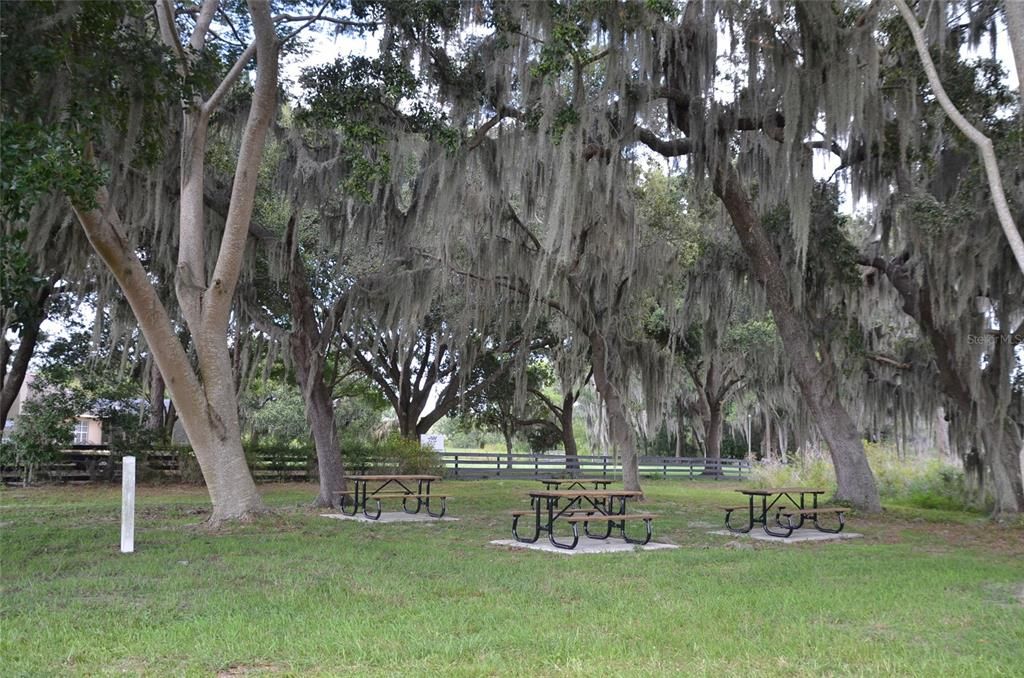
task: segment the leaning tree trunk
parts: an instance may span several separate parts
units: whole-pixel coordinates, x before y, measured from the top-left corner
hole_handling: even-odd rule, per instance
[[[46,312],[56,279],[51,277],[51,280],[43,283],[33,296],[31,301],[33,308],[23,324],[23,329],[18,347],[15,351],[8,370],[8,355],[4,355],[0,368],[4,371],[0,375],[0,437],[3,437],[3,428],[10,410],[22,386],[27,375],[30,361],[33,355],[40,336],[41,325],[46,318]],[[0,337],[6,350],[7,346],[4,338]]]
[[[303,391],[307,419],[311,426],[317,458],[319,483],[319,491],[313,505],[319,507],[328,507],[333,505],[335,498],[346,491],[345,472],[335,423],[333,402],[319,372],[313,374],[301,367],[297,367],[300,385]]]
[[[613,449],[617,451],[621,460],[624,489],[632,491],[642,491],[640,486],[635,436],[620,389],[613,380],[612,376],[617,366],[610,365],[606,340],[599,332],[592,332],[589,337],[591,344],[595,386],[604,403],[608,418],[609,433]]]
[[[199,357],[201,380],[194,370],[173,328],[166,311],[139,260],[129,245],[116,212],[110,206],[106,189],[97,190],[97,208],[82,210],[76,206],[75,211],[93,247],[112,271],[136,317],[159,370],[168,376],[166,383],[207,485],[213,507],[210,523],[246,517],[264,508],[248,467],[242,447],[231,363],[224,334],[217,338],[214,329],[206,328],[194,333],[194,344]]]
[[[304,405],[306,417],[312,431],[318,466],[319,492],[313,504],[318,507],[331,507],[336,496],[346,491],[344,467],[334,417],[334,405],[323,377],[323,366],[314,363],[321,358],[315,351],[311,352],[310,338],[302,331],[303,323],[299,320],[295,325],[289,341]]]
[[[728,211],[742,246],[763,289],[803,398],[830,450],[837,480],[836,500],[848,502],[858,509],[870,512],[880,512],[881,506],[877,486],[865,453],[860,433],[837,395],[835,368],[828,353],[815,346],[807,318],[796,309],[790,297],[782,264],[733,168],[722,168],[715,178],[714,189]]]

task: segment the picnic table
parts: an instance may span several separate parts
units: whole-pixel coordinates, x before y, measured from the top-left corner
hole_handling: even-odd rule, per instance
[[[425,508],[428,515],[437,518],[443,517],[446,511],[446,500],[450,497],[431,493],[431,483],[442,480],[440,476],[408,474],[404,475],[388,474],[368,475],[346,475],[345,479],[353,483],[355,489],[351,492],[336,492],[340,497],[339,505],[343,514],[354,516],[360,509],[366,517],[374,520],[379,519],[382,511],[382,499],[401,499],[403,511],[410,514],[417,514],[420,510]],[[431,508],[431,499],[440,500],[440,511],[435,513]],[[374,500],[377,512],[372,513],[367,510],[367,503]],[[350,512],[345,508],[350,498],[352,502]],[[376,487],[371,491],[369,483],[375,483]],[[415,509],[411,505],[411,500],[415,500]]]
[[[529,491],[531,509],[512,511],[513,521],[512,528],[513,536],[517,541],[528,543],[536,542],[542,532],[547,532],[550,543],[559,548],[572,550],[577,546],[579,539],[579,524],[583,523],[586,536],[595,539],[606,539],[610,537],[613,529],[618,529],[621,536],[626,542],[643,545],[649,542],[652,535],[651,520],[656,516],[646,513],[628,514],[626,500],[642,496],[642,492],[623,490],[589,490],[585,489],[563,490],[546,490]],[[555,538],[554,528],[557,520],[562,520],[571,526],[573,538],[571,543],[560,542]],[[626,534],[625,524],[632,521],[643,521],[646,529],[646,537],[641,540],[633,539]],[[519,534],[518,527],[520,519],[531,514],[534,520],[534,531],[532,537],[524,537]],[[591,523],[604,523],[606,528],[604,534],[590,532]]]
[[[826,493],[826,489],[816,488],[782,487],[783,488],[743,489],[736,491],[748,497],[747,505],[720,507],[726,512],[725,519],[726,526],[731,532],[748,533],[755,524],[760,524],[765,532],[772,536],[786,538],[803,525],[805,518],[811,518],[815,528],[823,532],[837,533],[843,529],[845,508],[818,507],[818,496]],[[818,515],[835,514],[839,521],[839,527],[835,529],[824,527],[818,523]],[[734,527],[730,521],[732,512],[747,509],[747,524],[742,527]],[[769,513],[775,508],[775,523],[782,531],[773,531],[769,526]],[[783,500],[788,501],[792,506],[781,504]],[[755,504],[757,499],[760,503],[759,508]],[[782,518],[787,519],[784,524]]]

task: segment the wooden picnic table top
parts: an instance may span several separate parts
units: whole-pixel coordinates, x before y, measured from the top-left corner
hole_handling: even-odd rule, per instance
[[[441,480],[441,476],[431,475],[394,475],[379,474],[375,475],[344,475],[345,479],[354,480],[376,481],[399,480],[426,480],[437,481]]]
[[[790,487],[786,488],[747,489],[735,490],[745,495],[764,496],[769,496],[777,494],[793,494],[797,493],[806,494],[824,494],[828,490],[817,488],[809,488]]]
[[[640,491],[618,490],[536,490],[527,492],[531,497],[554,498],[587,497],[593,498],[614,497],[638,497],[644,494]]]
[[[549,478],[537,480],[542,483],[555,484],[586,483],[610,484],[616,481],[606,478]]]

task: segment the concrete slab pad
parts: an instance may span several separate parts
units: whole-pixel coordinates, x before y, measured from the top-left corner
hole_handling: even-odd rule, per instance
[[[726,529],[710,531],[709,534],[728,536],[734,538],[747,538],[762,542],[791,544],[796,543],[839,541],[860,538],[863,534],[845,531],[836,534],[826,533],[810,528],[802,528],[793,532],[789,538],[774,537],[764,532],[762,528],[756,526],[748,533],[735,533]]]
[[[335,514],[320,514],[321,517],[334,519],[360,522],[372,524],[382,524],[412,522],[439,522],[458,521],[458,518],[446,516],[439,518],[432,517],[425,513],[415,514],[410,514],[403,512],[382,512],[378,520],[374,520],[366,517],[360,513],[355,516],[351,516],[339,513]]]
[[[520,542],[513,539],[495,540],[490,542],[491,545],[513,548],[541,551],[566,555],[605,553],[631,552],[639,550],[650,551],[656,550],[677,549],[679,545],[651,542],[642,546],[628,543],[620,539],[597,540],[581,536],[575,549],[570,550],[554,547],[545,536],[533,544]]]

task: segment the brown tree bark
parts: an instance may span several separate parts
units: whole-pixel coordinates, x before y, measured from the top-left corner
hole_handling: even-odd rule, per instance
[[[149,431],[162,436],[165,429],[165,415],[164,400],[166,388],[164,379],[155,361],[153,361],[150,367],[150,383],[149,414],[147,427]]]
[[[838,397],[834,364],[825,348],[815,345],[808,320],[793,304],[780,259],[734,170],[730,167],[720,168],[714,180],[714,190],[725,206],[756,277],[765,290],[766,297],[803,398],[830,450],[837,479],[836,500],[848,502],[862,511],[879,512],[881,507],[877,486],[866,457],[860,433]]]
[[[285,247],[292,254],[289,270],[289,298],[292,322],[289,344],[304,405],[307,420],[310,425],[317,457],[319,492],[313,503],[316,507],[331,507],[339,494],[347,490],[344,467],[336,428],[334,404],[325,377],[327,351],[334,328],[323,330],[317,324],[313,306],[313,294],[309,284],[307,269],[302,261],[294,241],[298,218],[297,212],[288,223]]]
[[[642,491],[640,484],[635,436],[621,392],[621,387],[616,383],[618,376],[615,365],[611,364],[606,339],[600,332],[594,331],[589,334],[592,351],[592,361],[595,386],[604,403],[608,418],[609,434],[614,449],[621,459],[624,490]]]
[[[570,391],[564,395],[559,416],[559,423],[565,459],[566,472],[572,477],[578,476],[580,472],[580,467],[573,423],[574,407],[578,392]]]
[[[706,437],[706,458],[713,460],[721,460],[721,445],[723,422],[723,417],[722,404],[718,402],[710,404],[709,411],[709,417],[705,423]]]
[[[11,358],[9,345],[4,337],[0,337],[0,355],[2,359],[0,377],[0,437],[8,415],[28,373],[28,368],[40,336],[42,323],[46,318],[50,298],[57,280],[55,275],[41,285],[31,299],[31,310],[23,320],[21,336],[18,346]]]

